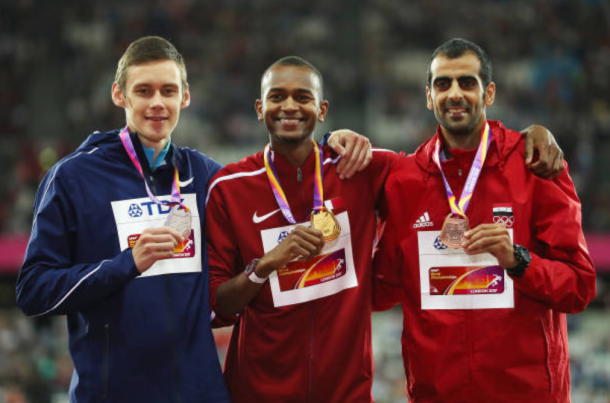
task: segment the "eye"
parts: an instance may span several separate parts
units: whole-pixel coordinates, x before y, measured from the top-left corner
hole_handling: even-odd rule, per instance
[[[306,103],[312,100],[313,98],[313,97],[307,94],[301,94],[296,96],[297,101],[302,103]]]
[[[459,83],[461,88],[464,89],[472,89],[477,87],[478,83],[476,79],[472,78],[463,78],[465,79],[460,79]]]
[[[140,88],[135,90],[136,94],[145,95],[149,94],[150,92],[150,90],[146,88]]]
[[[176,94],[178,91],[176,89],[172,88],[167,88],[165,89],[164,89],[163,93],[168,96],[172,96]]]
[[[283,97],[281,94],[277,93],[270,93],[269,95],[268,93],[267,99],[274,101],[279,101],[283,99]]]
[[[448,80],[438,80],[434,82],[434,87],[439,91],[444,91],[450,88],[450,86],[451,82]]]

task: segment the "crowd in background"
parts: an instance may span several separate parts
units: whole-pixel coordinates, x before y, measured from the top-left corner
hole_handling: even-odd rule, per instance
[[[318,138],[329,128],[349,127],[370,137],[375,145],[410,152],[434,131],[436,122],[425,104],[426,66],[433,48],[453,36],[464,37],[481,45],[491,56],[497,88],[496,103],[487,114],[518,130],[536,122],[550,128],[562,147],[583,204],[584,232],[610,233],[610,29],[610,3],[602,0],[520,0],[464,1],[344,0],[317,2],[298,0],[280,2],[268,0],[204,2],[192,0],[146,1],[0,0],[0,229],[0,235],[29,233],[34,193],[42,176],[58,159],[75,149],[93,130],[104,131],[124,126],[124,112],[111,103],[110,92],[118,59],[132,39],[153,33],[170,39],[185,56],[193,104],[183,113],[173,140],[195,148],[226,164],[261,149],[267,140],[264,125],[257,122],[253,104],[260,92],[260,76],[267,66],[280,57],[294,54],[309,60],[323,72],[326,98],[330,100],[329,118],[318,132]],[[13,307],[0,308],[0,402],[51,402],[50,395],[67,391],[70,371],[64,319],[27,320]],[[574,402],[609,402],[597,396],[610,395],[610,330],[598,325],[610,310],[608,280],[601,278],[596,305],[584,314],[570,318],[573,384],[577,389]],[[400,313],[393,311],[374,320],[377,354],[375,393],[379,402],[391,402],[390,396],[404,393],[388,380],[402,373],[399,348]],[[577,335],[599,334],[594,341]],[[387,349],[384,340],[395,340]]]

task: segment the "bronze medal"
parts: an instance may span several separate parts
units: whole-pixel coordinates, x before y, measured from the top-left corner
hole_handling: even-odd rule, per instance
[[[176,230],[186,238],[190,236],[192,224],[192,213],[183,209],[178,205],[172,207],[166,220],[165,225]]]
[[[311,217],[311,228],[320,230],[323,234],[323,238],[324,242],[329,242],[338,238],[341,232],[341,228],[340,225],[332,212],[326,209],[312,212]]]
[[[469,222],[467,217],[464,217],[450,213],[444,221],[440,234],[440,240],[449,247],[455,249],[460,248],[464,238],[464,234],[469,228]]]

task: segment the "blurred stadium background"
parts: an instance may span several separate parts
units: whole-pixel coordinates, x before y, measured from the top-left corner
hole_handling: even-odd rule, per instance
[[[610,2],[603,0],[508,0],[472,1],[340,0],[323,2],[258,0],[250,2],[232,0],[209,2],[190,0],[146,1],[0,0],[0,402],[65,403],[72,368],[67,349],[66,325],[64,317],[29,319],[15,307],[14,284],[30,229],[33,198],[41,177],[58,159],[75,149],[91,131],[118,128],[124,124],[124,112],[111,104],[110,91],[118,59],[129,43],[141,35],[158,34],[171,40],[186,57],[193,104],[184,113],[173,140],[200,150],[225,164],[262,149],[266,141],[264,126],[257,122],[253,107],[263,70],[280,56],[296,54],[314,63],[324,73],[330,116],[318,131],[319,137],[330,128],[347,127],[368,135],[375,145],[410,152],[436,128],[433,116],[425,107],[425,74],[428,57],[436,46],[455,35],[475,41],[491,54],[497,86],[497,103],[487,114],[518,130],[536,122],[550,128],[561,144],[583,204],[583,219],[587,240],[598,271],[598,296],[584,314],[569,316],[573,398],[574,403],[609,403],[610,395]],[[374,315],[375,384],[373,393],[378,403],[404,402],[404,373],[400,356],[401,311],[395,310]],[[229,335],[226,329],[216,333],[221,358]]]

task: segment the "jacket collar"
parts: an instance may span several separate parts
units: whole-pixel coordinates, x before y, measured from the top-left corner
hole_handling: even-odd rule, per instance
[[[522,136],[510,134],[511,131],[507,129],[498,121],[488,120],[492,134],[492,140],[487,158],[484,165],[488,167],[494,166],[503,165],[510,154],[517,146]],[[418,165],[424,170],[430,173],[440,173],[433,160],[433,156],[437,139],[443,139],[440,130],[440,126],[438,126],[435,135],[429,139],[416,150],[415,154]]]
[[[109,158],[118,160],[122,162],[127,160],[131,165],[131,161],[128,156],[119,137],[120,129],[107,132],[96,132],[92,134],[78,147],[77,151],[81,151],[86,152],[92,148],[97,147]],[[183,152],[172,140],[166,156],[167,164],[158,168],[160,169],[169,166],[173,167],[173,161],[179,166],[185,158]],[[138,137],[135,133],[129,133],[141,163],[147,160]],[[147,161],[144,165],[148,166]]]

